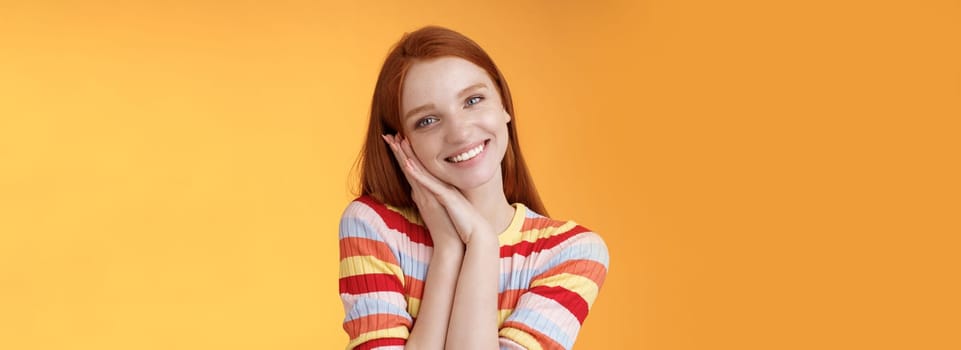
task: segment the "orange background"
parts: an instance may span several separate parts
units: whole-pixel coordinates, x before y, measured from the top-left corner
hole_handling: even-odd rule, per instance
[[[513,89],[521,139],[540,189],[554,217],[575,219],[603,235],[613,256],[609,277],[578,339],[578,349],[961,349],[959,153],[961,94],[961,5],[958,1],[651,1],[436,2],[432,3],[182,1],[178,2],[0,1],[0,349],[337,349],[346,344],[337,289],[337,222],[350,198],[348,174],[360,146],[376,74],[388,49],[403,33],[427,24],[447,25],[479,41],[503,69]]]

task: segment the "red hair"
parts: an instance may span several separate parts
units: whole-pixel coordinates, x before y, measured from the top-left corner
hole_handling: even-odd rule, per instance
[[[389,147],[381,137],[385,134],[402,133],[400,104],[403,81],[408,70],[417,61],[446,56],[458,57],[473,63],[486,71],[496,86],[504,108],[511,117],[507,125],[509,142],[501,165],[505,196],[510,203],[523,203],[537,213],[547,216],[547,211],[540,198],[520,150],[511,95],[506,80],[487,53],[471,39],[450,29],[434,26],[427,26],[405,35],[393,46],[382,67],[374,90],[366,139],[358,159],[362,195],[370,195],[387,204],[399,207],[415,207],[410,193],[411,189]]]

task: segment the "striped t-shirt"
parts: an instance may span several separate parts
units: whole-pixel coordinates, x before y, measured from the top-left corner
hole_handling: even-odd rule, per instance
[[[499,345],[501,349],[570,349],[606,276],[609,260],[607,247],[599,235],[571,221],[558,221],[540,215],[519,204],[514,204],[515,214],[507,229],[499,235],[500,255],[500,274],[498,302]],[[369,196],[363,196],[350,203],[344,212],[339,226],[340,258],[340,273],[339,288],[346,314],[343,325],[350,339],[346,349],[402,349],[417,316],[432,251],[431,238],[415,210],[395,208],[384,204]]]

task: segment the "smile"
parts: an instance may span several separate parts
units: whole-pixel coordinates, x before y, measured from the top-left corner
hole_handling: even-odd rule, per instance
[[[486,147],[488,141],[485,141],[477,146],[466,151],[460,154],[450,157],[446,158],[445,160],[451,163],[458,163],[470,160],[483,152]]]

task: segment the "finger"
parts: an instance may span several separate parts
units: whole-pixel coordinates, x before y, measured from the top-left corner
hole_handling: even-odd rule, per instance
[[[423,164],[415,154],[411,147],[410,143],[407,139],[403,139],[400,143],[400,147],[405,154],[406,159],[410,159],[416,169],[420,169],[423,173],[441,183],[444,183],[438,179],[425,168]]]
[[[432,183],[443,184],[440,180],[428,172],[419,159],[415,156],[409,141],[410,140],[404,139],[400,141],[400,147],[405,156],[405,163],[409,163],[407,172],[416,171],[421,175],[423,181],[419,181],[423,184]]]
[[[419,158],[417,158],[408,139],[404,138],[406,139],[402,139],[399,143],[400,147],[404,154],[406,158],[408,158],[416,160],[418,165],[420,165]]]
[[[412,199],[415,199],[415,203],[418,202],[416,199],[431,201],[437,201],[434,195],[428,195],[429,192],[416,180],[412,177],[406,164],[412,158],[416,161],[412,151],[406,152],[402,149],[401,144],[398,140],[401,137],[394,135],[382,135],[384,139],[389,145],[394,154],[395,158],[398,162],[407,181],[411,188],[411,193]],[[408,144],[408,150],[410,149],[409,144],[406,139],[402,140]]]
[[[398,149],[398,151],[401,155],[405,171],[408,174],[409,180],[414,180],[416,181],[411,181],[412,185],[421,185],[421,182],[411,178],[412,174],[410,173],[411,169],[420,169],[421,172],[433,178],[426,170],[420,161],[416,156],[410,144],[409,140],[405,138],[401,138],[395,145]],[[414,167],[407,166],[408,162]]]
[[[393,153],[395,158],[407,177],[408,175],[404,166],[407,160],[407,157],[397,141],[397,137],[393,135],[382,135],[384,139],[388,144]]]
[[[460,236],[463,242],[467,243],[478,226],[477,222],[483,220],[464,195],[455,187],[441,180],[429,172],[415,155],[408,140],[402,139],[400,143],[400,148],[405,154],[405,171],[424,191],[434,201],[443,206],[451,223]]]
[[[406,158],[399,146],[397,141],[397,137],[393,135],[386,134],[382,135],[385,141],[393,152],[395,157],[401,165],[404,164]]]
[[[414,180],[422,186],[425,191],[433,195],[438,201],[452,212],[463,212],[462,210],[467,209],[470,205],[466,198],[457,188],[442,181],[431,174],[414,159],[408,158],[406,166],[408,169],[407,171]]]
[[[392,151],[407,181],[411,185],[412,191],[412,195],[416,195],[421,190],[419,184],[411,178],[407,168],[405,165],[408,158],[397,141],[398,140],[398,136],[386,134],[382,137],[388,144]]]
[[[440,204],[444,208],[451,223],[455,228],[464,243],[468,242],[471,234],[476,226],[474,223],[479,217],[473,207],[457,188],[443,182],[428,173],[422,168],[417,165],[412,159],[408,159],[406,165],[408,172],[411,176],[427,192],[427,196],[432,198]]]
[[[450,200],[458,195],[462,196],[456,188],[443,182],[428,172],[419,164],[415,160],[408,158],[406,164],[408,174],[425,189],[436,196],[443,203],[450,203]]]

